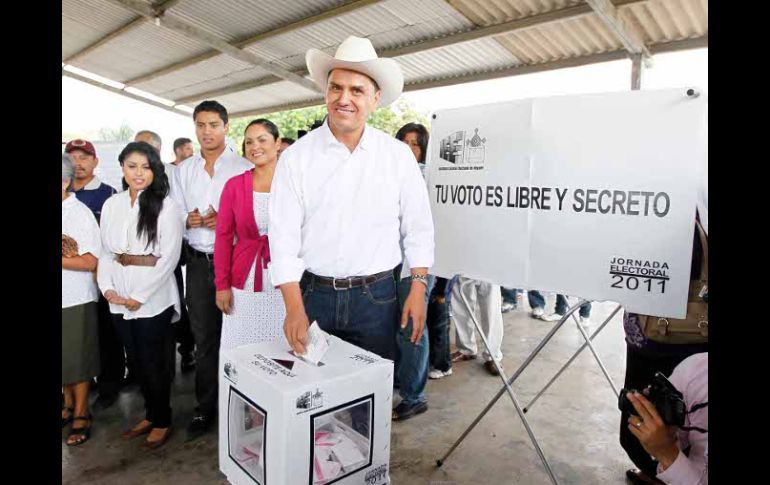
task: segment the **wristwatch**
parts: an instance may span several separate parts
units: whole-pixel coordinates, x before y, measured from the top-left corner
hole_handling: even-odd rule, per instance
[[[428,285],[427,275],[419,274],[414,274],[412,275],[411,276],[411,280],[414,281],[418,281],[425,285],[427,289]]]

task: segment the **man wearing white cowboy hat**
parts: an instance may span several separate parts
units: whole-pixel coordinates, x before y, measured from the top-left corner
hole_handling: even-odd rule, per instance
[[[281,288],[287,312],[284,330],[289,343],[296,352],[304,352],[309,322],[316,321],[323,330],[386,358],[394,358],[396,328],[399,322],[404,329],[411,318],[413,344],[419,341],[424,329],[426,277],[428,268],[433,264],[433,226],[426,186],[409,147],[389,135],[366,124],[367,117],[379,106],[388,105],[399,97],[403,88],[403,76],[397,63],[391,59],[378,58],[370,40],[350,36],[339,46],[334,58],[314,48],[307,51],[306,60],[310,76],[325,94],[328,118],[325,123],[296,142],[283,153],[272,184],[270,206],[270,272],[273,284]],[[394,271],[402,260],[400,241],[402,235],[405,254],[412,274],[411,290],[400,316]]]

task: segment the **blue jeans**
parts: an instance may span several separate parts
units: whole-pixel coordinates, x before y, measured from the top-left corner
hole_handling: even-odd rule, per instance
[[[310,322],[317,321],[321,329],[350,343],[387,359],[394,360],[395,354],[396,327],[400,316],[395,278],[391,275],[373,283],[345,290],[336,290],[332,287],[315,284],[307,271],[300,282],[306,314]]]
[[[512,304],[516,307],[517,302],[516,300],[517,296],[522,290],[516,289],[512,289],[506,288],[501,286],[501,294],[503,303],[508,303]]]
[[[435,300],[439,297],[444,297],[444,292],[437,293],[435,286],[430,297],[427,309],[426,328],[429,332],[429,364],[434,368],[446,372],[451,368],[448,306],[446,300],[443,304]]]
[[[427,382],[429,350],[429,338],[427,324],[422,335],[417,343],[413,344],[410,340],[413,328],[411,317],[405,328],[400,329],[400,315],[403,310],[403,306],[409,293],[412,282],[408,277],[400,280],[398,287],[399,311],[399,327],[396,338],[397,346],[396,373],[399,383],[399,393],[403,401],[409,404],[427,401],[424,390]],[[432,275],[428,275],[428,287],[425,292],[426,310],[428,301],[435,279]]]
[[[305,272],[300,282],[305,310],[310,322],[316,321],[321,329],[343,340],[387,359],[394,360],[396,352],[396,328],[400,317],[395,276],[392,274],[373,283],[345,290],[336,290],[332,287],[315,284],[309,273]],[[356,406],[351,411],[352,427],[364,436],[369,436],[370,426],[370,416],[364,406]]]
[[[535,290],[528,290],[528,296],[529,304],[532,309],[545,307],[545,299],[539,291]],[[555,314],[564,315],[567,311],[569,306],[566,297],[560,294],[557,294],[555,308]],[[581,306],[579,310],[579,315],[584,318],[589,318],[591,309],[591,302],[587,302]]]

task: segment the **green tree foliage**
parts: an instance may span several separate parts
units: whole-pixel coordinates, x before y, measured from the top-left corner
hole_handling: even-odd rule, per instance
[[[100,141],[111,142],[127,142],[133,140],[134,132],[132,128],[124,121],[119,128],[105,127],[99,129],[98,138]]]
[[[266,118],[276,124],[282,136],[297,139],[298,130],[308,130],[313,123],[324,119],[326,112],[325,106],[312,107],[230,120],[228,136],[235,140],[238,147],[242,145],[245,128],[252,120],[259,118]],[[376,110],[368,119],[368,124],[392,135],[396,133],[400,127],[409,122],[418,122],[430,128],[427,114],[417,110],[407,101],[402,99],[390,106]]]

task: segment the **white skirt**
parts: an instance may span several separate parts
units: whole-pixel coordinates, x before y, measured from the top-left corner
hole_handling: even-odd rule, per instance
[[[233,293],[231,315],[223,315],[220,350],[229,349],[244,345],[285,339],[283,328],[285,316],[285,308],[281,292],[271,284],[268,269],[263,269],[262,275],[263,281],[263,290],[259,292],[254,292],[255,263],[251,268],[243,290],[232,288]]]

